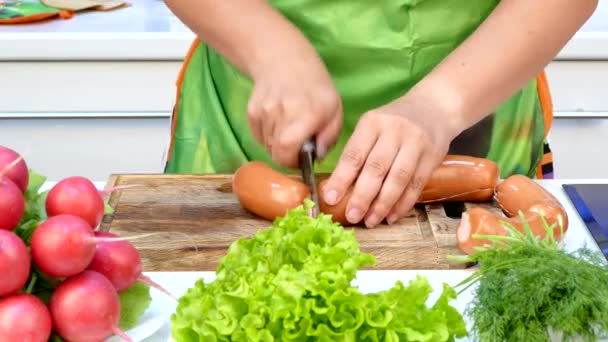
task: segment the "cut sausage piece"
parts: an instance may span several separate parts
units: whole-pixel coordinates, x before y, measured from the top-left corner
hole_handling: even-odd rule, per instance
[[[481,208],[473,208],[463,213],[460,224],[457,230],[457,238],[459,249],[468,254],[475,253],[475,247],[491,243],[484,239],[477,239],[472,236],[476,234],[506,236],[508,231],[502,222],[506,222],[521,232],[524,232],[524,223],[518,215],[521,210],[534,236],[544,239],[547,233],[541,215],[548,225],[554,227],[553,234],[558,241],[562,239],[561,232],[566,233],[568,226],[568,219],[566,211],[554,196],[528,177],[520,175],[515,175],[507,178],[497,186],[496,199],[502,209],[505,213],[506,217],[500,215]]]
[[[310,192],[308,188],[304,183],[292,178],[273,169],[265,163],[254,161],[243,165],[237,171],[234,176],[232,183],[233,190],[243,208],[265,219],[272,221],[278,217],[284,216],[288,211],[304,203],[305,199],[310,197]]]

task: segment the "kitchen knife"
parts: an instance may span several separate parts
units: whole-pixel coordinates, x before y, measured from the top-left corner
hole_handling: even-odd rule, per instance
[[[313,137],[313,139],[306,141],[302,147],[300,153],[300,167],[302,171],[302,176],[303,180],[307,186],[309,186],[311,193],[311,199],[314,203],[314,206],[309,214],[309,215],[313,217],[317,217],[319,212],[319,203],[317,190],[314,172],[314,164],[316,157],[316,146]]]

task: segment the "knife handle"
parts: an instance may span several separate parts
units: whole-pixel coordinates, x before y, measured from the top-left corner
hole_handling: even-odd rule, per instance
[[[301,148],[301,153],[308,154],[306,153],[311,153],[313,160],[317,159],[316,158],[316,138],[314,137],[305,142]]]

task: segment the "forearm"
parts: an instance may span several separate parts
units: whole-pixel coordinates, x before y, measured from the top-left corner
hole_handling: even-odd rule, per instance
[[[436,94],[445,95],[459,113],[460,128],[468,128],[490,113],[502,102],[506,100],[537,75],[553,58],[592,14],[597,4],[597,0],[503,0],[481,26],[464,42],[437,66],[419,85],[416,91],[423,92],[428,89]]]
[[[264,0],[227,0],[223,1],[203,0],[165,0],[167,5],[199,38],[221,54],[243,72],[252,77],[262,68],[272,68],[273,64],[280,61],[314,57],[315,51],[300,31]]]

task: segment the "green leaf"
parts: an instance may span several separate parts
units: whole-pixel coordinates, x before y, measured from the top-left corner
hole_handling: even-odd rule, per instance
[[[104,213],[105,215],[109,215],[113,214],[114,210],[107,202],[104,202]]]
[[[550,341],[549,329],[557,327],[563,334],[564,340],[577,335],[585,341],[595,341],[605,334],[608,324],[608,267],[601,253],[582,248],[572,253],[567,253],[564,248],[559,246],[554,236],[554,225],[550,226],[543,220],[544,226],[547,232],[545,238],[541,239],[533,234],[522,212],[519,217],[525,225],[523,231],[518,231],[513,227],[505,224],[509,232],[508,236],[479,237],[492,241],[493,245],[484,247],[468,257],[478,262],[480,266],[476,272],[458,285],[468,288],[476,283],[473,300],[467,308],[465,314],[470,317],[473,323],[472,334],[482,341]]]
[[[27,191],[31,193],[37,194],[39,193],[42,186],[43,186],[47,179],[46,177],[31,170],[29,170],[29,181]]]
[[[137,282],[126,290],[120,293],[119,294],[121,309],[119,327],[123,331],[131,329],[137,325],[139,319],[148,308],[151,302],[150,287],[142,282]]]
[[[65,342],[60,336],[55,333],[52,333],[50,337],[49,342]]]
[[[399,281],[389,290],[378,293],[364,294],[351,284],[360,268],[375,264],[375,256],[360,251],[354,232],[334,223],[328,215],[320,214],[316,219],[306,215],[313,202],[307,201],[305,205],[289,211],[285,216],[274,221],[268,229],[261,230],[250,238],[242,238],[229,246],[227,254],[221,259],[213,282],[207,283],[201,278],[180,298],[175,312],[172,316],[172,335],[177,342],[202,341],[401,341],[409,340],[424,341],[449,341],[466,333],[462,316],[447,303],[456,296],[455,290],[445,286],[439,301],[430,308],[426,303],[432,290],[426,278],[420,276],[405,286]]]
[[[48,191],[40,193],[40,190],[47,178],[30,170],[28,188],[24,194],[25,202],[25,211],[19,224],[15,231],[15,233],[19,236],[29,245],[31,236],[38,225],[47,218],[45,207],[46,198]]]

